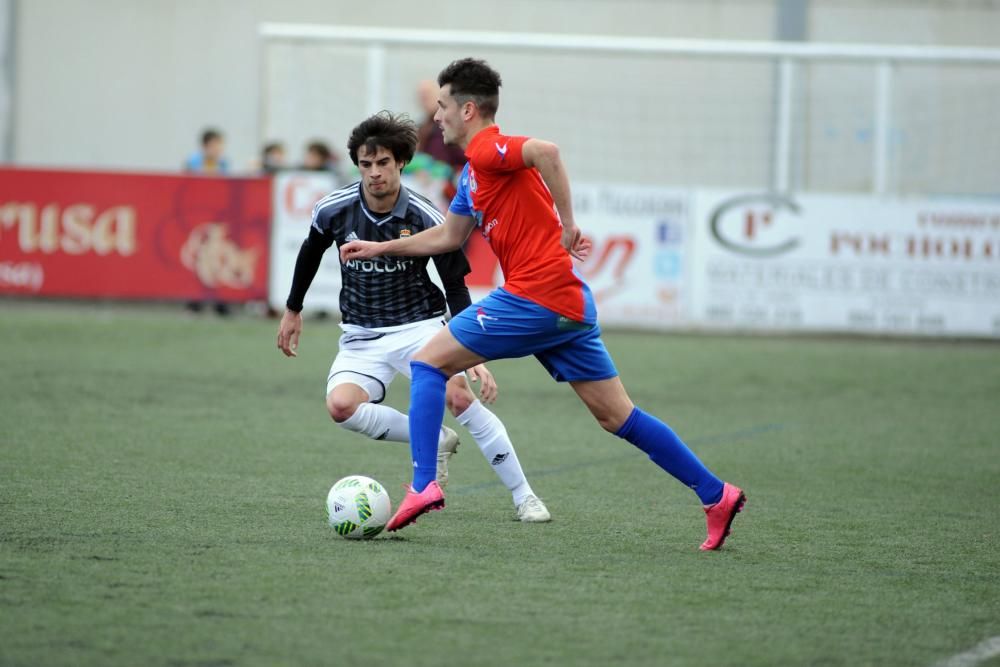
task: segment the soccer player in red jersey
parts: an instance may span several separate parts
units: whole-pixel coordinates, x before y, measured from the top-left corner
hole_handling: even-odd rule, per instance
[[[409,256],[435,255],[459,248],[476,227],[498,257],[506,283],[456,316],[413,357],[409,420],[414,474],[412,486],[387,526],[390,531],[402,528],[427,511],[444,507],[444,495],[434,480],[438,437],[444,412],[446,381],[453,375],[487,360],[535,355],[555,380],[569,383],[603,428],[643,450],[653,462],[695,491],[704,506],[708,534],[700,549],[720,549],[746,499],[743,490],[716,477],[664,422],[633,405],[602,342],[592,293],[573,267],[572,257],[583,260],[591,246],[574,222],[568,178],[556,145],[539,139],[502,134],[494,120],[499,104],[500,75],[482,60],[462,59],[452,63],[439,74],[439,107],[435,117],[446,142],[462,146],[468,160],[444,224],[406,238],[382,242],[353,241],[340,246],[342,262],[384,255]]]

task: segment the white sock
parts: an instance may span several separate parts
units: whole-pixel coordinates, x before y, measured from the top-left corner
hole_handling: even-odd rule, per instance
[[[456,420],[467,428],[483,454],[505,486],[511,491],[515,506],[519,506],[533,492],[523,472],[516,453],[504,426],[497,416],[476,400]]]
[[[400,442],[410,442],[408,416],[386,405],[367,403],[361,403],[353,415],[339,425],[348,430],[363,434],[373,439]],[[439,436],[439,443],[446,437],[443,428]]]

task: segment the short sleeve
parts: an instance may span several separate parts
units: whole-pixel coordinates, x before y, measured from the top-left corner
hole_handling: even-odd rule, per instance
[[[470,155],[470,162],[477,171],[488,172],[508,172],[525,168],[523,152],[523,146],[530,137],[522,136],[509,136],[497,134],[478,145],[474,154]]]
[[[331,234],[331,220],[329,215],[324,214],[322,205],[323,201],[322,200],[316,204],[313,210],[312,217],[311,227],[318,233],[326,236]]]
[[[458,181],[457,191],[449,207],[449,211],[457,215],[472,217],[473,213],[471,199],[469,193],[469,167],[468,162],[463,169]]]

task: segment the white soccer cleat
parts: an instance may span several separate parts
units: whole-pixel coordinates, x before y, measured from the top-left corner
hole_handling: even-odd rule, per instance
[[[551,516],[545,504],[536,495],[529,495],[517,508],[518,519],[522,522],[533,523],[547,522],[551,521]]]
[[[439,486],[443,489],[447,484],[449,476],[448,469],[448,464],[449,460],[457,451],[459,440],[458,434],[453,430],[443,425],[442,428],[445,433],[445,439],[439,444],[437,456],[437,463],[436,480]]]

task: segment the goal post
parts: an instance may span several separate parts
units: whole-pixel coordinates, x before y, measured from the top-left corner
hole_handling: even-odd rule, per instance
[[[1000,49],[639,38],[562,34],[479,32],[267,23],[259,27],[261,54],[260,140],[281,138],[294,147],[317,135],[341,147],[351,127],[365,116],[386,107],[422,119],[415,92],[419,80],[432,78],[451,60],[471,55],[489,60],[505,80],[499,117],[506,131],[556,140],[575,179],[675,186],[738,187],[786,191],[865,192],[879,194],[995,194],[995,165],[1000,157],[1000,123],[993,112],[1000,102]]]

